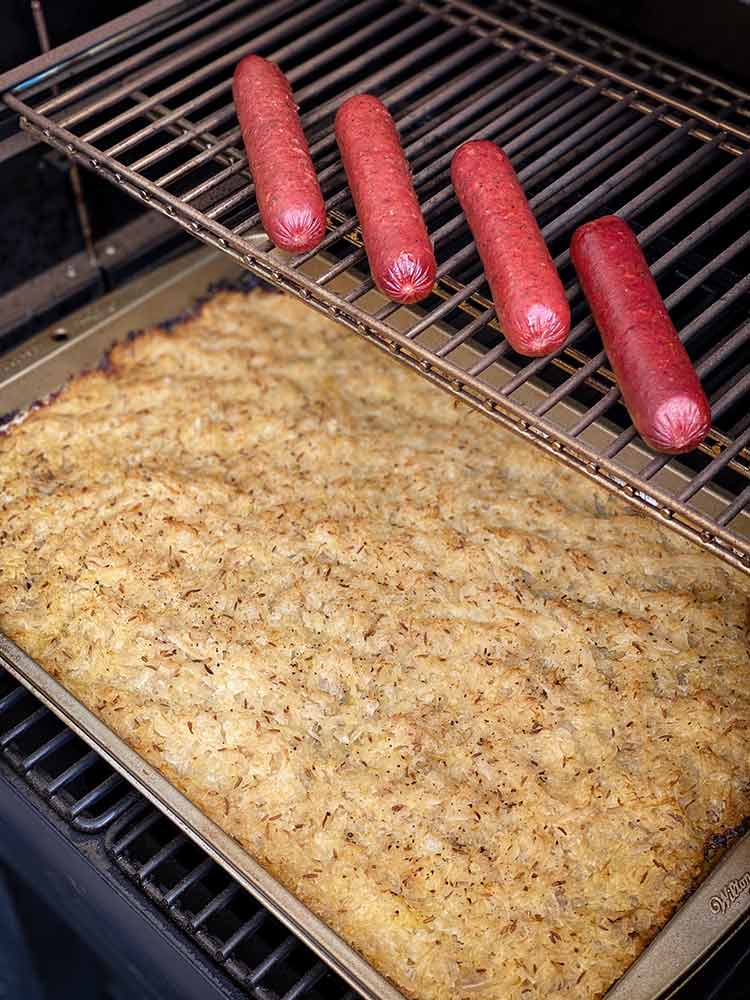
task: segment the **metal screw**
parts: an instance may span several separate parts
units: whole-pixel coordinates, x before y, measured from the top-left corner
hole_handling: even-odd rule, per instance
[[[71,265],[66,268],[66,276],[71,279],[77,277],[77,272],[74,266]]]
[[[113,245],[106,245],[104,253],[109,256],[114,256],[117,252],[117,248]]]

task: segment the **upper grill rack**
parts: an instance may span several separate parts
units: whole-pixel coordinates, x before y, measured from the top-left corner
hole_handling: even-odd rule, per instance
[[[463,0],[319,0],[264,3],[204,1],[156,27],[151,23],[110,45],[102,44],[16,85],[4,98],[25,126],[270,280],[337,318],[436,382],[746,570],[750,567],[750,355],[750,245],[747,186],[750,140],[747,95],[632,46],[545,3],[501,2],[484,11]],[[614,210],[632,224],[712,402],[713,428],[705,446],[680,461],[648,452],[630,423],[570,264],[568,249],[572,229],[588,219]],[[574,319],[568,345],[554,356],[530,361],[514,354],[499,331],[476,253],[449,182],[449,159],[459,142],[482,136],[500,142],[513,159],[566,286]],[[375,296],[331,127],[335,110],[346,96],[366,90],[380,95],[396,119],[438,256],[438,286],[421,310],[406,311]],[[252,50],[278,61],[293,84],[329,209],[324,271],[311,274],[312,253],[288,258],[264,241],[231,99],[231,71],[242,54]],[[356,281],[342,293],[337,279],[344,273]]]

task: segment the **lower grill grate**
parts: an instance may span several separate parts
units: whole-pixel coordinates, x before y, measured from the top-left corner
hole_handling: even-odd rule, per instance
[[[187,13],[179,3],[163,0],[162,15],[56,65],[51,54],[47,74],[7,77],[5,100],[29,129],[253,270],[342,322],[459,397],[736,564],[750,571],[750,322],[750,250],[747,185],[750,156],[749,96],[538,1],[526,5],[507,0],[480,7],[464,0],[315,0],[258,4],[201,0]],[[570,262],[568,247],[573,228],[594,216],[615,211],[633,226],[711,400],[713,429],[706,443],[686,458],[653,455],[641,444],[624,407]],[[567,345],[551,357],[531,360],[513,354],[499,329],[475,248],[449,183],[449,160],[460,142],[481,136],[502,143],[518,170],[572,302],[573,329]],[[410,312],[376,298],[331,126],[335,110],[346,96],[364,90],[380,95],[396,118],[436,250],[439,280],[433,297]],[[231,99],[231,73],[238,58],[252,50],[279,62],[293,84],[326,200],[328,224],[322,273],[313,270],[315,254],[281,255],[264,239]]]
[[[235,980],[254,1000],[356,1000],[356,994],[271,914],[149,803],[10,674],[0,670],[0,755],[79,833],[103,836],[105,850],[118,867],[178,926]]]
[[[9,674],[0,671],[0,753],[18,773],[22,774],[31,787],[80,833],[95,833],[103,830],[138,800],[138,794],[93,751]]]
[[[120,868],[196,942],[257,1000],[355,1000],[357,996],[274,917],[237,884],[159,812],[142,799],[110,826],[105,839],[107,851]]]

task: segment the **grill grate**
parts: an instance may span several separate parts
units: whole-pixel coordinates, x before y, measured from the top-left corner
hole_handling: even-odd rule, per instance
[[[92,834],[101,831],[125,813],[138,800],[138,794],[95,753],[9,674],[0,671],[0,752],[5,760],[26,779],[30,786],[79,832]]]
[[[199,2],[172,27],[150,24],[21,83],[4,97],[25,126],[278,285],[338,319],[437,383],[741,567],[750,569],[750,330],[750,247],[747,188],[750,117],[747,95],[540,2],[501,1],[485,11],[462,0],[283,1],[259,5],[240,0],[221,5]],[[649,453],[631,425],[572,270],[567,246],[575,226],[608,211],[620,213],[635,229],[685,344],[697,365],[712,403],[713,430],[703,447],[678,460]],[[448,172],[451,155],[461,141],[482,136],[500,142],[512,157],[566,286],[574,317],[571,338],[555,356],[530,361],[514,354],[500,334],[470,234],[452,192]],[[376,297],[330,125],[342,98],[364,89],[380,95],[396,117],[437,252],[439,285],[421,309],[406,310]],[[327,202],[328,224],[322,274],[312,254],[282,255],[264,240],[231,100],[231,72],[239,57],[251,49],[278,61],[293,83]]]
[[[161,908],[256,1000],[356,1000],[356,994],[275,918],[225,873],[158,811],[141,798],[109,828],[105,841],[107,851],[120,868]]]

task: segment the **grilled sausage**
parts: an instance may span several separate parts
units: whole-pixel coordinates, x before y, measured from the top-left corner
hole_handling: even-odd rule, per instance
[[[515,351],[525,356],[542,356],[560,348],[570,332],[570,311],[563,287],[544,240],[508,157],[493,141],[469,141],[459,148],[452,159],[451,172],[453,185],[474,237],[490,288],[501,328]]]
[[[397,302],[408,303],[419,301],[428,295],[435,282],[436,264],[432,246],[416,195],[412,186],[409,169],[394,122],[384,105],[372,95],[356,95],[346,100],[337,112],[335,125],[336,137],[362,231],[373,279],[380,291]]]
[[[271,240],[279,247],[290,252],[310,251],[319,244],[325,232],[325,205],[289,83],[280,69],[274,64],[257,55],[247,55],[236,67],[233,79],[233,97],[252,176],[255,184],[257,200],[263,226]]]
[[[579,227],[572,238],[571,256],[634,425],[645,442],[655,450],[668,453],[681,453],[696,447],[705,437],[711,425],[710,407],[696,372],[672,322],[635,236],[626,222],[615,216],[606,216]]]

